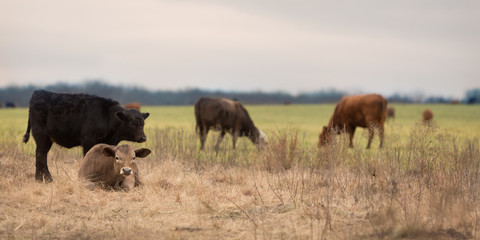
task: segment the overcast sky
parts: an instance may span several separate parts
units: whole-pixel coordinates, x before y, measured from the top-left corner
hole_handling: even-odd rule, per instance
[[[54,0],[0,0],[0,86],[35,84],[44,85],[60,81],[77,83],[90,79],[102,79],[109,83],[144,87],[152,90],[197,87],[205,89],[281,91],[295,93],[334,88],[338,90],[352,92],[376,92],[388,95],[395,93],[420,93],[461,98],[467,89],[480,88],[480,1],[405,0],[397,1],[322,1],[240,0],[236,1],[218,0],[88,0],[76,1]]]

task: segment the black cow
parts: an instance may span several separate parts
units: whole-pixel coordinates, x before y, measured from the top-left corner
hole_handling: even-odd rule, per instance
[[[82,146],[84,155],[95,145],[99,143],[103,143],[111,145],[116,145],[123,140],[138,142],[146,142],[146,137],[144,131],[144,121],[149,115],[149,113],[141,113],[137,110],[124,108],[116,101],[86,94],[65,94],[55,93],[43,90],[36,90],[32,95],[29,108],[29,116],[27,130],[24,136],[23,142],[27,143],[29,139],[31,130],[36,143],[36,172],[35,176],[36,180],[50,182],[53,180],[47,165],[47,155],[51,147],[54,142],[63,147],[70,148],[77,146]]]

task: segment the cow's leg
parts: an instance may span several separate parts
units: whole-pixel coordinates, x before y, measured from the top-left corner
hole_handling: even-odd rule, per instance
[[[233,149],[237,148],[236,147],[236,143],[240,134],[238,131],[233,130],[232,139]]]
[[[215,149],[216,153],[218,151],[220,144],[224,137],[226,133],[225,129],[224,131],[223,129],[219,135],[217,142],[214,149]]]
[[[83,152],[84,157],[88,151],[95,145],[95,141],[86,139],[87,140],[83,140],[81,146],[82,144]]]
[[[380,148],[384,147],[383,146],[384,136],[384,128],[383,124],[382,124],[379,129],[380,143]]]
[[[82,145],[83,150],[83,154],[85,157],[86,153],[94,146],[87,145]]]
[[[349,148],[353,148],[353,140],[356,127],[351,127],[348,129],[349,137]]]
[[[200,137],[200,141],[201,143],[200,150],[204,150],[205,143],[209,129],[203,125],[200,128],[200,133],[199,131]]]
[[[368,143],[366,148],[369,149],[370,149],[371,144],[374,134],[374,127],[370,125],[368,128]]]
[[[52,145],[52,141],[51,140],[47,135],[41,134],[33,134],[34,138],[36,142],[36,166],[35,179],[40,182],[43,182],[45,179],[45,182],[51,182],[54,180],[53,179],[49,171],[47,163],[47,155]]]

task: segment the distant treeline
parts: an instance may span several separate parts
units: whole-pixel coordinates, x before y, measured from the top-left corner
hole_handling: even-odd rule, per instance
[[[282,92],[247,92],[213,91],[198,89],[190,89],[174,91],[152,91],[142,88],[134,87],[116,86],[99,81],[91,81],[81,84],[71,84],[59,83],[42,87],[32,85],[20,87],[13,86],[0,89],[0,102],[4,108],[7,103],[13,104],[19,107],[26,107],[34,90],[40,89],[44,89],[55,92],[68,93],[86,93],[113,99],[118,101],[122,104],[133,102],[139,102],[144,105],[193,105],[197,99],[204,96],[217,97],[223,97],[231,99],[235,99],[247,104],[296,104],[300,103],[304,104],[315,103],[336,103],[347,93],[333,89],[295,95]],[[419,100],[406,95],[395,94],[391,96],[386,96],[389,102],[412,103],[419,102]],[[469,103],[480,103],[480,89],[474,89],[467,92],[467,96],[460,102]],[[449,103],[456,100],[440,97],[431,97],[421,101],[425,103]]]

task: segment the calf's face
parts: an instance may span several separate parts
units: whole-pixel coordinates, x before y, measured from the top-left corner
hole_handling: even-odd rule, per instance
[[[128,145],[122,145],[115,148],[109,147],[104,147],[102,150],[102,154],[108,157],[115,158],[114,165],[114,172],[119,174],[123,176],[128,176],[134,174],[132,166],[135,162],[137,158],[143,158],[147,156],[151,153],[151,150],[144,148],[133,150],[133,148]]]
[[[141,143],[146,141],[146,136],[144,132],[144,121],[149,115],[149,113],[141,113],[137,110],[131,109],[126,110],[115,113],[115,117],[121,122],[121,126],[117,129],[120,131],[119,135],[125,138],[124,140],[132,141]]]

